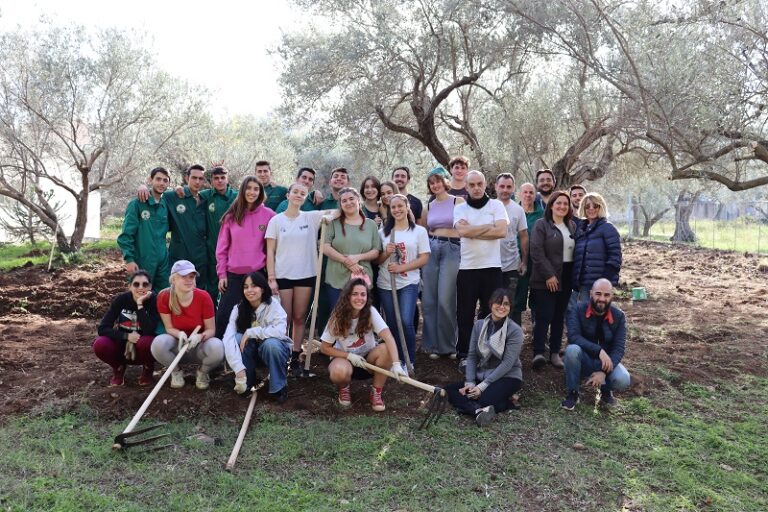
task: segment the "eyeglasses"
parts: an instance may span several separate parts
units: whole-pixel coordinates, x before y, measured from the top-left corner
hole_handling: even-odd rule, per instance
[[[131,285],[134,288],[148,288],[150,287],[150,283],[148,282],[132,282]]]
[[[584,209],[587,210],[593,209],[598,210],[602,207],[598,204],[585,204]]]

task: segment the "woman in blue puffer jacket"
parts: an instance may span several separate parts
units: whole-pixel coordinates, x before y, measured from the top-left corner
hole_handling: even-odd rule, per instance
[[[589,193],[584,196],[579,208],[579,217],[583,219],[578,225],[575,237],[574,260],[572,286],[576,293],[576,304],[589,300],[589,292],[593,284],[597,279],[606,278],[616,287],[622,262],[622,253],[619,233],[613,224],[607,220],[608,214],[607,208],[604,198],[598,193]]]

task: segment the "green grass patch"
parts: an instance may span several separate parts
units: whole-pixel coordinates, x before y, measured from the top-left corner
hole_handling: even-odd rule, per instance
[[[417,419],[401,419],[389,415],[322,418],[299,413],[265,413],[258,408],[233,475],[222,470],[237,434],[240,418],[170,423],[175,448],[155,453],[116,453],[111,450],[111,438],[124,427],[124,423],[103,423],[88,409],[74,414],[16,418],[0,430],[0,507],[9,510],[241,510],[618,510],[635,506],[645,511],[692,510],[744,511],[768,509],[768,440],[766,436],[768,380],[741,375],[731,382],[707,387],[689,384],[669,388],[651,398],[624,399],[613,412],[594,412],[589,394],[573,414],[559,409],[559,396],[525,395],[523,410],[502,415],[487,429],[478,429],[469,418],[449,413],[428,432],[413,431]],[[223,442],[217,446],[187,439],[199,429]]]
[[[47,265],[50,256],[51,246],[49,242],[42,242],[36,245],[28,244],[0,244],[0,271],[5,271],[24,266],[30,263],[36,265],[42,264]],[[69,254],[62,254],[58,250],[54,250],[54,265],[58,266],[82,263],[104,251],[117,248],[116,240],[111,239],[104,239],[96,241],[84,243],[80,252]]]
[[[691,220],[690,225],[697,237],[697,241],[693,245],[706,248],[744,252],[768,254],[768,224],[751,221],[741,218],[733,221]],[[675,221],[660,221],[652,227],[648,237],[639,237],[646,239],[660,241],[669,241],[675,230]],[[627,236],[632,228],[629,224],[617,226],[622,236]]]

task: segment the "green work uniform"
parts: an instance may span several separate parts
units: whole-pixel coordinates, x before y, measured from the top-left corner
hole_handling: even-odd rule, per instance
[[[339,207],[338,199],[335,199],[332,194],[329,194],[320,205],[318,209],[323,210],[338,209]]]
[[[171,264],[179,260],[187,260],[193,263],[198,274],[197,281],[197,286],[210,292],[207,287],[209,280],[209,266],[207,246],[207,226],[206,217],[208,204],[201,196],[198,203],[187,187],[184,187],[185,197],[179,198],[174,190],[166,191],[163,195],[163,200],[167,203],[171,234],[169,250],[169,260]],[[215,300],[213,293],[211,297]]]
[[[264,187],[265,196],[264,205],[269,208],[275,211],[282,201],[285,200],[288,192],[288,189],[285,187],[277,185],[276,186],[268,185]]]
[[[314,197],[315,191],[312,191],[307,197],[304,202],[299,209],[302,211],[316,211],[320,208],[314,204]],[[288,207],[288,200],[286,199],[280,203],[274,213],[282,213],[286,211]]]
[[[165,200],[156,200],[154,195],[150,195],[148,201],[144,202],[134,199],[129,202],[126,209],[121,234],[117,237],[117,242],[123,254],[124,261],[128,263],[135,262],[139,268],[148,271],[154,290],[160,290],[168,286],[169,269],[168,250],[166,243],[166,235],[169,230],[169,224],[167,206]]]
[[[214,297],[218,295],[218,279],[216,271],[216,247],[221,224],[221,219],[235,199],[237,195],[237,190],[228,185],[227,188],[223,194],[218,192],[214,188],[204,190],[200,192],[200,196],[206,201],[207,243],[209,267],[208,282],[204,284],[206,289]]]
[[[532,311],[534,310],[534,305],[532,301],[533,296],[531,294],[531,301],[528,300],[529,294],[529,283],[531,271],[531,258],[529,249],[528,259],[526,263],[526,273],[518,278],[515,297],[514,313],[522,313],[529,305]],[[544,209],[541,203],[534,201],[534,211],[529,213],[525,212],[529,234],[532,232],[534,223],[543,217],[544,213]],[[520,240],[518,238],[518,247],[521,248]]]

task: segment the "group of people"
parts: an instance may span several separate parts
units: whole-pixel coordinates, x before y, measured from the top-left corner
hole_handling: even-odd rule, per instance
[[[533,327],[533,369],[550,364],[565,371],[568,394],[562,404],[567,410],[575,407],[582,378],[601,388],[604,403],[613,403],[612,391],[629,386],[629,375],[621,364],[626,331],[623,313],[611,303],[622,260],[619,234],[610,222],[604,198],[577,185],[560,192],[551,169],[538,170],[535,182],[519,186],[520,203],[514,202],[515,180],[509,172],[496,175],[491,199],[484,173],[469,170],[470,161],[461,155],[427,174],[428,197],[424,203],[408,192],[412,172],[405,166],[394,169],[389,182],[365,176],[359,190],[349,186],[349,172],[342,167],[331,171],[329,197],[313,189],[316,173],[312,168],[301,168],[289,188],[274,184],[269,162],[257,161],[254,174],[243,179],[237,191],[230,186],[226,167],[216,166],[209,171],[210,188],[205,189],[205,168],[195,164],[185,172],[185,185],[169,191],[170,173],[161,166],[150,171],[149,188],[143,187],[128,205],[119,242],[130,277],[128,291],[116,297],[101,323],[93,350],[114,369],[110,385],[123,385],[127,363],[143,365],[139,385],[151,384],[154,361],[168,367],[184,342],[190,344],[182,362],[198,364],[196,387],[207,389],[210,371],[226,361],[235,374],[235,390],[241,394],[255,384],[257,364],[269,368],[269,391],[281,402],[287,398],[288,373],[299,377],[309,307],[317,308],[322,353],[330,357],[329,373],[342,407],[351,404],[350,380],[373,377],[369,400],[374,411],[385,410],[381,392],[387,376],[370,372],[368,364],[389,369],[398,380],[414,368],[420,296],[423,322],[422,349],[432,358],[455,358],[466,379],[448,388],[449,398],[459,411],[474,415],[478,424],[485,424],[497,413],[516,405],[509,399],[521,389],[522,312],[530,308]],[[183,370],[175,369],[171,377],[171,388],[185,385]],[[569,345],[562,356],[560,350],[566,317]],[[316,281],[321,286],[319,303],[311,304]],[[317,264],[318,233],[325,263]]]

